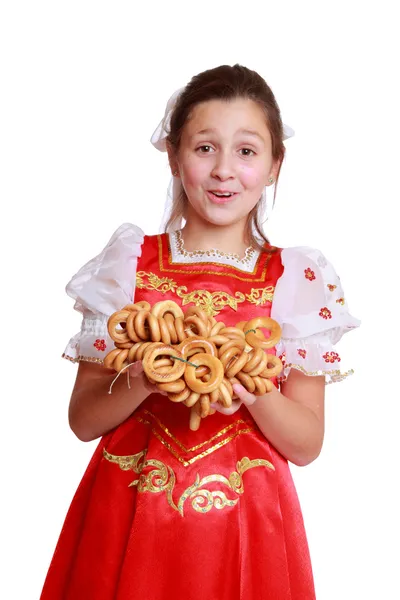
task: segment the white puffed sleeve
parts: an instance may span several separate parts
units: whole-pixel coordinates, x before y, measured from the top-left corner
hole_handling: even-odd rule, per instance
[[[83,314],[83,318],[80,332],[71,339],[66,348],[63,357],[74,362],[82,360],[101,364],[105,355],[115,346],[108,334],[107,322],[110,315],[133,301],[135,289],[137,261],[141,254],[141,248],[144,238],[144,234],[140,228],[134,225],[126,223],[120,226],[113,235],[107,245],[100,254],[84,265],[66,286],[66,293],[75,300],[74,308]]]
[[[292,367],[310,376],[326,375],[326,383],[340,381],[354,372],[352,370],[342,371],[342,358],[333,348],[345,333],[359,326],[361,321],[350,315],[340,280],[333,267],[319,250],[307,247],[296,247],[283,250],[281,255],[284,271],[276,285],[271,312],[271,316],[282,326],[282,337],[276,348],[277,354],[285,365],[279,381],[285,380]]]

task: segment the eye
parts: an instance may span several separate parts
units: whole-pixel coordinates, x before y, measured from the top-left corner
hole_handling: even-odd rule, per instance
[[[203,145],[196,149],[201,152],[199,153],[205,153],[203,154],[210,153],[210,150],[212,150],[211,146],[207,145]]]
[[[248,148],[243,148],[239,151],[245,153],[241,155],[245,156],[251,156],[255,154],[256,153],[252,150]]]

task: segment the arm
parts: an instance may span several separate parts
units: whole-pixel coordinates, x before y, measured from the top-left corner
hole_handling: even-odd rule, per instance
[[[135,295],[135,287],[137,260],[141,255],[144,233],[139,227],[129,223],[124,223],[114,233],[108,243],[100,253],[84,265],[72,278],[66,286],[67,294],[76,301],[74,307],[83,317],[80,333],[72,338],[64,353],[67,358],[75,360],[80,356],[97,359],[107,347],[107,352],[115,346],[109,334],[107,326],[108,317],[126,305],[132,303]],[[114,384],[111,395],[108,392],[115,375],[114,371],[94,363],[85,361],[80,362],[76,380],[69,405],[69,421],[72,429],[81,441],[90,441],[113,429],[127,418],[152,391],[146,385],[143,373],[136,378],[138,364],[130,381],[131,389],[128,388],[126,376],[122,375]],[[96,347],[99,340],[105,345],[100,349]]]
[[[247,407],[263,434],[271,443],[286,459],[299,466],[305,466],[317,458],[322,448],[324,433],[324,410],[325,376],[307,376],[295,369],[291,369],[287,381],[282,383],[280,392],[275,388],[269,393],[257,398],[255,402]],[[246,391],[240,397],[253,396]]]
[[[235,383],[233,387],[240,400],[234,401],[231,408],[222,408],[217,404],[213,406],[220,412],[227,414],[232,414],[237,411],[241,403],[245,404],[262,432],[267,439],[285,458],[298,466],[305,466],[317,458],[321,451],[324,435],[324,410],[325,376],[307,376],[295,369],[291,369],[286,382],[282,383],[280,391],[274,387],[272,391],[262,396],[257,397],[250,393],[242,386]]]
[[[298,466],[309,464],[320,454],[324,436],[324,414],[325,376],[334,381],[332,371],[338,369],[339,357],[333,347],[346,332],[358,327],[360,322],[349,313],[340,279],[333,267],[319,250],[305,247],[283,249],[281,255],[284,271],[276,286],[270,316],[282,326],[282,338],[277,347],[277,355],[285,353],[287,364],[297,365],[306,371],[326,373],[320,376],[308,376],[293,368],[289,371],[287,380],[282,383],[280,392],[276,389],[257,399],[244,390],[239,396],[247,405],[250,412],[265,436],[283,456]],[[299,356],[299,348],[306,351]]]
[[[130,378],[130,389],[128,388],[126,376],[121,375],[113,385],[112,394],[109,394],[109,388],[116,375],[114,371],[94,363],[80,362],[77,377],[71,397],[69,407],[69,421],[71,429],[81,441],[91,441],[103,435],[127,419],[132,413],[154,390],[147,380],[142,371],[139,375]]]

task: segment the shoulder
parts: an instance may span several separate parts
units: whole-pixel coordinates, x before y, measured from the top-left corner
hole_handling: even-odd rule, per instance
[[[117,244],[126,244],[127,248],[132,249],[142,245],[145,237],[145,235],[141,228],[131,223],[122,223],[114,232],[105,248],[106,249],[113,246]]]
[[[293,247],[287,247],[281,249],[282,260],[287,263],[293,261],[297,261],[300,263],[306,261],[311,262],[316,265],[321,269],[326,268],[329,262],[325,255],[321,250],[314,247],[306,246],[297,246]]]
[[[347,330],[359,326],[359,321],[350,315],[347,302],[339,275],[333,265],[319,249],[307,246],[282,248],[281,256],[283,272],[276,286],[272,312],[276,319],[284,324],[285,337],[303,337],[341,326]]]
[[[334,348],[345,333],[359,327],[360,321],[350,313],[348,303],[344,293],[341,281],[333,265],[319,249],[307,246],[282,248],[281,256],[283,268],[282,274],[276,285],[270,316],[282,326],[282,337],[276,349],[284,362],[284,371],[280,381],[284,381],[291,369],[296,369],[309,376],[326,375],[326,382],[340,381],[353,371],[340,371],[339,364],[343,365],[341,358]]]
[[[297,246],[297,247],[282,248],[280,254],[283,267],[283,272],[281,278],[281,284],[286,285],[290,284],[298,286],[301,285],[302,289],[314,290],[314,293],[318,289],[322,292],[332,292],[336,290],[341,290],[341,286],[340,279],[335,268],[322,251],[316,248],[307,246]]]
[[[110,314],[122,305],[122,299],[130,298],[135,279],[137,260],[141,255],[143,242],[145,237],[143,231],[137,226],[130,223],[124,223],[115,230],[108,242],[101,252],[83,265],[67,284],[66,293],[76,301],[75,308],[83,313],[85,308],[95,312],[101,312],[105,314]]]

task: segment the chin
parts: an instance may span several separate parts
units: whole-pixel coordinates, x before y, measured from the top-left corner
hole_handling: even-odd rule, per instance
[[[229,206],[228,205],[222,206],[215,206],[208,202],[203,203],[201,202],[196,202],[190,203],[191,209],[194,213],[204,221],[212,225],[220,227],[228,227],[236,224],[242,221],[245,223],[248,215],[247,211],[243,212],[244,207],[243,204],[233,203]],[[250,205],[249,211],[253,208]]]
[[[228,215],[230,214],[223,215],[207,214],[202,217],[209,223],[216,226],[226,227],[235,224],[244,219],[244,216],[234,215]]]

